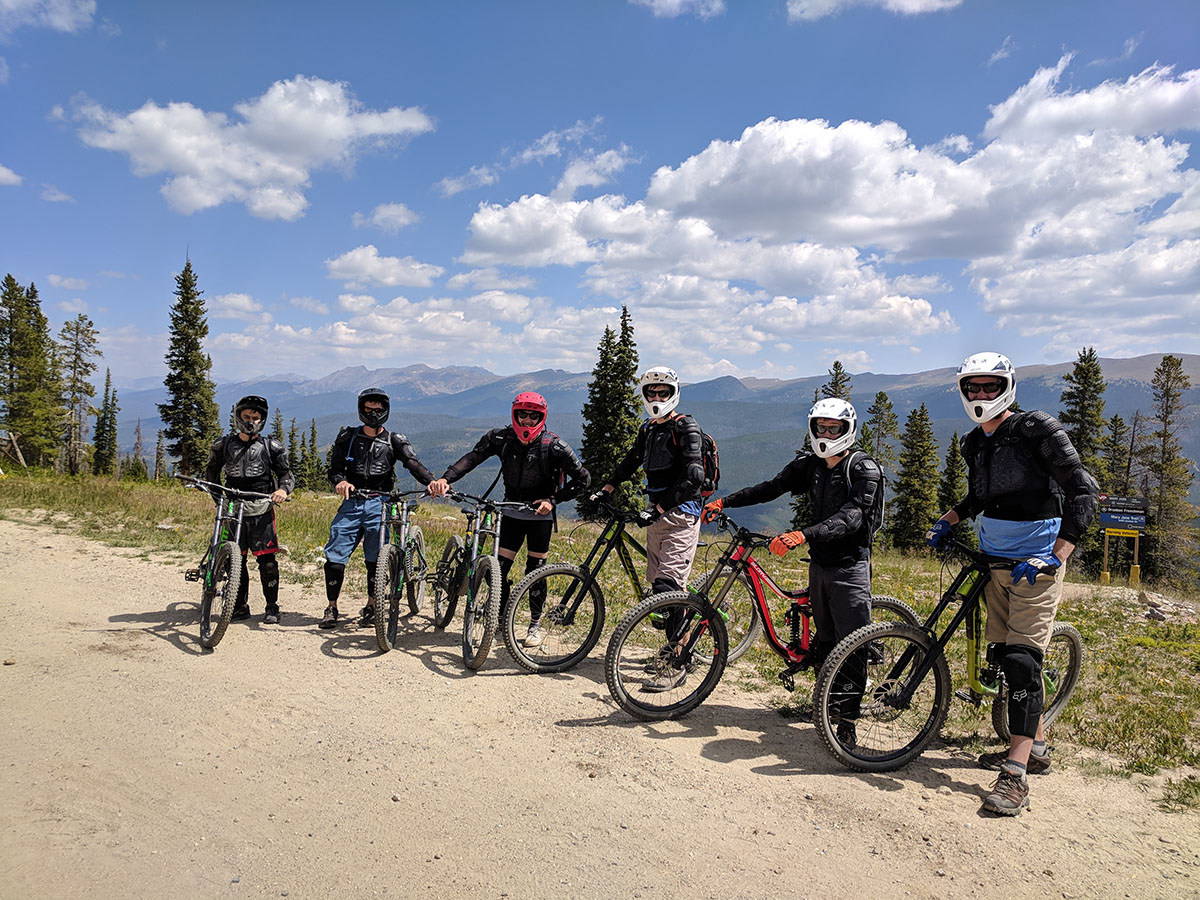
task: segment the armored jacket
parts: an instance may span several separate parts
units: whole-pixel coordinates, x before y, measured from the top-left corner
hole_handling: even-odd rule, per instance
[[[499,456],[506,501],[529,502],[537,500],[550,500],[556,504],[574,497],[590,485],[591,476],[568,444],[553,432],[543,431],[538,440],[522,445],[511,425],[488,431],[469,452],[447,468],[443,476],[450,484],[460,479],[489,457]]]
[[[962,521],[982,513],[990,518],[1014,521],[1032,521],[1061,517],[1059,537],[1075,544],[1097,513],[1098,483],[1084,466],[1063,427],[1054,417],[1042,411],[1025,411],[1012,414],[989,436],[978,426],[963,436],[960,446],[968,468],[968,495],[953,508]]]
[[[652,500],[667,512],[688,501],[700,501],[704,476],[701,429],[695,420],[686,415],[680,415],[659,423],[649,420],[642,424],[633,444],[608,481],[615,486],[630,478],[640,465],[646,476],[647,492]]]
[[[295,480],[291,471],[287,451],[278,439],[255,435],[248,441],[241,440],[237,432],[220,437],[212,446],[205,470],[205,480],[220,484],[222,470],[225,475],[225,484],[234,489],[269,494],[278,488],[291,493],[295,486]]]
[[[378,491],[391,491],[394,485],[394,466],[398,460],[423,486],[433,480],[433,474],[420,462],[406,436],[381,428],[375,437],[366,436],[362,427],[347,426],[341,429],[333,444],[327,477],[331,485],[335,486],[342,481],[348,481],[357,488]]]
[[[785,493],[807,493],[812,505],[813,523],[802,528],[811,559],[824,566],[840,565],[868,558],[871,539],[869,519],[880,492],[884,490],[882,472],[877,463],[864,452],[851,453],[830,469],[825,460],[811,453],[801,453],[770,480],[738,491],[725,498],[724,507],[748,506],[773,500]]]

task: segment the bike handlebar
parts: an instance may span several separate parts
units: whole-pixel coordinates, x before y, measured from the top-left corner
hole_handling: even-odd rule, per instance
[[[350,494],[351,497],[363,499],[372,499],[378,497],[386,497],[392,500],[398,500],[417,495],[428,496],[427,491],[423,489],[403,491],[392,490],[390,491],[379,491],[355,488]]]
[[[455,502],[463,502],[471,504],[477,507],[486,506],[501,510],[506,509],[528,509],[533,507],[532,503],[521,501],[499,501],[468,494],[451,489],[445,495]]]
[[[727,513],[720,512],[713,521],[719,527],[731,533],[736,540],[753,548],[769,545],[776,536],[753,532],[739,525]]]
[[[175,477],[188,486],[207,493],[211,495],[219,493],[229,497],[243,499],[270,499],[273,494],[246,491],[210,482],[192,476],[179,475]],[[284,499],[290,501],[290,497]]]
[[[943,543],[942,548],[946,557],[954,555],[964,556],[974,563],[987,568],[998,567],[1014,567],[1025,561],[1020,559],[996,557],[975,549],[953,538],[947,538]]]

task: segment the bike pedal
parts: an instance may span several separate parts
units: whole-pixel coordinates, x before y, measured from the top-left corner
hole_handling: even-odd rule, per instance
[[[778,677],[785,689],[790,692],[794,692],[795,688],[795,682],[793,673],[787,670],[785,670],[778,673]]]
[[[955,691],[955,697],[963,701],[978,707],[981,702],[981,696],[967,689],[959,689]]]
[[[185,580],[191,582],[201,581],[202,577],[202,572],[197,568],[191,569],[185,571]]]

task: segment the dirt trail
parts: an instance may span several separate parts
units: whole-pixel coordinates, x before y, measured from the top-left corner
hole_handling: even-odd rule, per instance
[[[959,753],[937,749],[897,774],[856,776],[831,762],[808,725],[782,719],[755,697],[726,686],[680,723],[637,724],[610,702],[596,653],[580,670],[557,677],[522,676],[500,653],[476,676],[463,671],[456,633],[435,631],[424,613],[409,623],[400,650],[380,656],[369,631],[316,629],[322,598],[291,584],[283,587],[284,624],[234,623],[216,652],[202,652],[196,642],[196,586],[183,582],[184,561],[155,560],[39,527],[1,520],[0,656],[14,663],[0,668],[0,895],[13,898],[310,897],[558,898],[996,897],[996,883],[1030,897],[1192,898],[1200,896],[1200,816],[1163,814],[1143,780],[1087,777],[1069,762],[1033,784],[1033,809],[1014,821],[984,817],[977,809],[991,778]],[[251,607],[262,613],[255,581]]]

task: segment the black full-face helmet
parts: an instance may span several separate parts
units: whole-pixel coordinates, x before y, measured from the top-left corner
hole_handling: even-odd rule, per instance
[[[261,396],[253,395],[247,395],[239,400],[234,406],[234,422],[237,429],[243,433],[252,435],[260,433],[265,426],[269,409],[267,400]],[[241,415],[244,410],[250,410],[258,412],[261,418],[256,422],[247,422],[243,420]]]
[[[358,414],[361,422],[368,427],[376,428],[380,427],[387,421],[390,411],[390,399],[388,395],[382,388],[372,387],[362,390],[358,397]],[[368,411],[365,407],[365,403],[371,399],[380,403],[384,406],[381,411]]]

